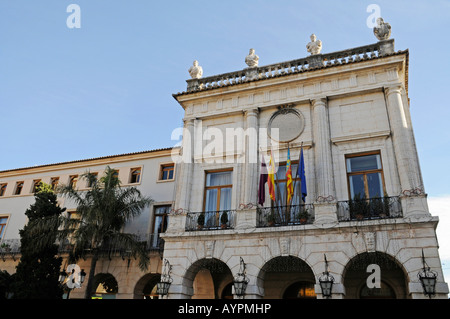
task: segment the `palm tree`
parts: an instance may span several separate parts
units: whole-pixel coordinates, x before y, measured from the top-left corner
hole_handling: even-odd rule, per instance
[[[144,208],[152,202],[151,198],[143,196],[136,187],[122,187],[115,171],[108,166],[103,177],[98,180],[95,174],[87,173],[81,176],[87,180],[90,189],[86,191],[78,191],[70,185],[59,188],[61,195],[73,200],[77,207],[78,218],[63,217],[60,239],[69,239],[73,246],[75,260],[83,256],[88,250],[92,255],[90,270],[85,295],[86,299],[90,299],[95,272],[96,264],[102,251],[110,249],[113,244],[115,248],[126,249],[135,258],[139,258],[139,268],[144,271],[148,268],[149,258],[144,245],[132,234],[122,232],[123,228],[127,222],[141,213]]]

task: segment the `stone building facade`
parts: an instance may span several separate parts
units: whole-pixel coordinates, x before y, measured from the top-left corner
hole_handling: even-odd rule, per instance
[[[409,108],[408,87],[408,51],[394,51],[394,40],[386,37],[371,45],[330,53],[320,53],[322,43],[313,35],[307,47],[310,55],[305,58],[258,67],[259,58],[252,48],[245,61],[248,67],[242,70],[206,77],[197,74],[187,81],[187,90],[173,95],[185,111],[184,124],[185,133],[181,152],[175,204],[165,239],[164,258],[170,263],[172,282],[167,298],[226,298],[235,293],[232,283],[244,263],[248,282],[244,298],[323,298],[318,278],[327,271],[334,279],[331,298],[427,298],[417,276],[425,264],[437,273],[436,298],[447,298],[448,290],[442,272],[435,229],[439,220],[429,212],[418,159]],[[301,150],[304,154],[307,195],[304,201],[299,196],[301,182],[297,179],[293,201],[286,201],[286,163],[291,160],[294,179]],[[258,203],[258,187],[262,171],[262,157],[266,164],[275,162],[278,173],[274,175],[277,188],[275,201],[269,198],[267,183],[265,202]],[[305,224],[294,215],[306,209],[310,213]],[[225,228],[218,227],[224,211],[229,218]],[[200,229],[195,225],[200,216],[207,220]],[[355,216],[358,210],[366,212],[364,217]],[[371,280],[377,281],[377,287],[367,283]],[[275,214],[275,224],[270,223],[271,215]],[[196,60],[193,66],[201,68]]]
[[[1,241],[15,246],[18,242],[18,232],[26,222],[24,212],[33,202],[32,189],[35,181],[40,180],[50,184],[57,178],[64,183],[88,170],[100,173],[108,165],[119,170],[119,177],[126,186],[137,186],[143,194],[152,196],[156,202],[127,227],[125,231],[141,234],[148,245],[151,262],[148,272],[140,272],[136,262],[121,251],[109,252],[98,262],[96,272],[114,278],[118,286],[113,295],[97,290],[102,297],[129,298],[157,297],[156,284],[166,272],[172,281],[165,299],[199,298],[238,298],[233,282],[240,273],[247,283],[243,298],[324,298],[319,279],[326,272],[334,278],[330,298],[427,298],[417,275],[426,265],[437,274],[435,298],[448,298],[448,287],[443,278],[436,234],[438,218],[430,213],[420,170],[409,109],[408,86],[409,50],[395,51],[393,39],[389,39],[390,29],[385,27],[376,33],[379,41],[373,44],[331,53],[321,53],[322,43],[314,34],[306,47],[309,55],[304,58],[262,66],[254,48],[243,61],[248,66],[238,71],[205,77],[197,60],[190,69],[186,91],[172,95],[185,110],[182,147],[5,171],[0,172],[0,199]],[[13,273],[21,251],[14,247],[9,251],[1,250],[0,269]],[[259,187],[265,168],[274,168],[275,200],[270,197],[268,182]],[[294,194],[289,200],[286,192],[288,163],[291,167]],[[297,173],[303,158],[305,176],[300,180]],[[60,198],[61,204],[70,212],[77,208]],[[83,288],[71,292],[71,298],[83,297]],[[89,258],[78,262],[88,274]],[[139,180],[131,179],[136,168],[139,172]]]

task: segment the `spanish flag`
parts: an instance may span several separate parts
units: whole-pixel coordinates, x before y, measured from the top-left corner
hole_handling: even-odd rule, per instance
[[[270,154],[270,158],[268,170],[268,188],[270,197],[274,202],[275,200],[275,187],[274,174],[275,170],[274,167],[274,163],[272,155],[272,151]]]
[[[288,206],[293,196],[293,191],[294,193],[293,186],[292,173],[290,155],[290,151],[288,146],[287,158],[286,171],[286,177],[287,197],[287,203],[286,203]]]

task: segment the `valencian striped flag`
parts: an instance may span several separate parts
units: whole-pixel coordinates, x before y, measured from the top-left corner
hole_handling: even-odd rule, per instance
[[[272,151],[270,154],[270,160],[268,170],[268,186],[270,198],[274,201],[275,201],[275,188],[274,173],[275,173],[273,157],[272,156]]]
[[[291,165],[290,154],[290,150],[288,146],[287,158],[286,171],[286,177],[287,197],[287,203],[286,203],[288,206],[293,196],[294,189],[293,188],[292,172]]]

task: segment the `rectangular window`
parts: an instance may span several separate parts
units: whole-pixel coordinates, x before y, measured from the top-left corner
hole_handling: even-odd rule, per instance
[[[379,152],[370,153],[359,155],[348,155],[346,158],[347,174],[350,199],[361,198],[379,198],[384,196],[384,183],[381,159]]]
[[[97,181],[98,175],[98,173],[97,172],[91,173],[93,172],[89,173],[95,178],[92,180],[88,180],[88,184],[87,187],[90,188],[94,185],[95,181]]]
[[[232,180],[232,172],[230,169],[229,171],[209,172],[206,173],[205,195],[204,210],[205,212],[212,211],[218,211],[227,210],[231,209]]]
[[[0,184],[0,197],[5,195],[7,186],[7,183],[3,183],[5,184]]]
[[[3,239],[4,234],[6,227],[6,226],[8,219],[9,218],[5,217],[0,216],[0,240]]]
[[[55,177],[51,178],[51,186],[52,190],[56,190],[57,187],[59,182],[59,177]]]
[[[41,180],[39,179],[35,180],[33,180],[33,185],[31,193],[32,191],[32,193],[36,193],[38,190],[39,185],[40,187]]]
[[[174,178],[174,170],[175,166],[172,162],[171,164],[161,164],[160,169],[159,180],[173,180]]]
[[[16,183],[16,187],[15,190],[14,195],[20,195],[24,185],[24,183],[25,182],[21,181]]]
[[[171,205],[165,205],[163,206],[155,206],[154,210],[154,214],[153,229],[151,236],[151,246],[154,247],[159,247],[159,242],[160,236],[158,234],[163,233],[167,230],[169,214],[171,207]]]
[[[70,176],[69,177],[69,186],[73,188],[76,188],[78,180],[78,175],[72,175]]]
[[[141,172],[141,168],[132,168],[130,174],[130,182],[128,183],[138,183],[140,182]]]

